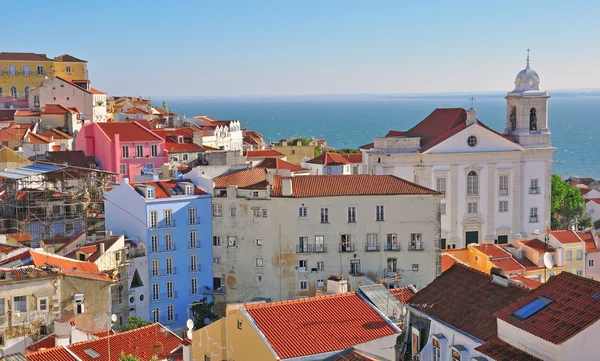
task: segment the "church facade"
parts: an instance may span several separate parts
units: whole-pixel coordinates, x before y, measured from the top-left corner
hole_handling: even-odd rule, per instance
[[[526,68],[517,75],[514,90],[507,94],[506,127],[503,133],[496,132],[478,120],[476,109],[465,110],[461,108],[437,109],[414,127],[406,131],[389,131],[386,136],[375,138],[373,143],[360,147],[363,154],[363,172],[371,174],[391,174],[437,190],[444,194],[440,208],[442,248],[461,248],[470,243],[493,242],[501,244],[508,243],[513,239],[527,237],[537,231],[543,232],[549,223],[551,191],[552,155],[555,150],[551,144],[551,135],[548,125],[548,93],[540,89],[540,77],[529,65],[529,56]]]

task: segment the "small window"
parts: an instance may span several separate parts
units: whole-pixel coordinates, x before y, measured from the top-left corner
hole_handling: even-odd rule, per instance
[[[256,267],[261,268],[262,268],[264,264],[263,259],[264,258],[257,258],[256,257],[255,262]]]
[[[461,357],[460,353],[456,350],[453,349],[452,352],[452,361],[461,361]]]
[[[589,259],[588,262],[588,267],[590,268],[594,268],[594,259]]]
[[[48,297],[39,297],[37,301],[37,305],[38,311],[48,311]]]
[[[221,246],[221,236],[213,236],[213,246],[218,247],[216,246]]]
[[[235,208],[231,208],[230,211],[230,216],[232,217],[236,217],[237,215],[237,209]]]
[[[317,264],[317,269],[320,270],[324,270],[324,261],[318,261]]]
[[[39,76],[43,76],[44,74],[44,67],[42,66],[37,66],[36,71],[37,75]]]
[[[261,274],[257,274],[256,277],[256,282],[260,284],[261,283],[263,282],[263,275]]]
[[[468,146],[473,147],[477,146],[478,142],[478,141],[477,137],[473,136],[469,136],[467,140],[467,142]]]
[[[446,204],[444,203],[440,203],[440,214],[442,215],[446,215]]]
[[[303,206],[299,207],[299,217],[307,217],[307,207]]]
[[[436,190],[441,193],[444,197],[446,193],[446,178],[442,177],[438,177],[436,180]]]
[[[473,171],[470,171],[467,176],[467,195],[470,196],[477,196],[478,194],[479,187],[478,176],[477,172]]]
[[[241,330],[242,330],[243,322],[242,320],[238,320],[237,323],[237,328]]]
[[[385,219],[385,206],[383,205],[376,205],[376,221],[384,221]]]
[[[71,71],[71,66],[66,66],[66,69],[65,69],[67,73],[71,73],[72,69]]]
[[[470,214],[476,214],[477,212],[477,202],[468,202],[467,207],[467,213]]]
[[[325,286],[325,280],[323,279],[318,279],[317,282],[317,287],[322,288]]]
[[[325,207],[322,207],[320,210],[320,222],[323,223],[329,223],[329,208]]]
[[[198,235],[197,231],[194,230],[189,232],[189,248],[198,248]]]
[[[499,212],[508,212],[508,201],[499,201]]]
[[[259,192],[257,191],[252,191],[252,197],[257,198],[255,197],[259,197]]]
[[[577,250],[577,260],[582,260],[583,258],[583,251],[581,250]]]
[[[583,270],[577,270],[576,273],[578,276],[583,276]]]
[[[514,312],[512,315],[521,320],[525,320],[543,309],[554,301],[550,299],[542,296],[540,296],[535,299],[519,309]]]
[[[216,217],[221,217],[222,215],[222,205],[220,204],[213,204],[213,216]]]
[[[530,218],[529,222],[532,223],[537,223],[539,222],[538,215],[538,211],[537,207],[534,207],[530,208]]]
[[[572,251],[567,251],[566,254],[566,259],[567,261],[571,261],[572,259]]]
[[[235,236],[228,236],[228,247],[237,247],[237,240]]]
[[[120,164],[120,174],[125,175],[127,172],[126,164]]]
[[[299,283],[299,290],[303,291],[308,290],[308,281],[304,280],[301,280]]]
[[[356,207],[354,206],[351,206],[347,207],[347,222],[350,223],[355,223],[356,221]]]
[[[509,179],[508,175],[500,175],[499,178],[499,195],[504,196],[504,195],[508,195],[509,189]]]
[[[419,271],[419,264],[412,264],[412,271],[415,272]]]
[[[221,263],[221,259],[220,257],[216,257],[214,258],[213,259],[213,264],[219,264]]]
[[[14,312],[18,312],[20,313],[27,312],[27,296],[15,296],[13,299],[13,308]]]
[[[262,247],[263,243],[262,239],[257,239],[256,238],[255,243],[257,247]]]
[[[267,209],[262,209],[262,216],[263,218],[267,218],[267,213],[268,215]]]

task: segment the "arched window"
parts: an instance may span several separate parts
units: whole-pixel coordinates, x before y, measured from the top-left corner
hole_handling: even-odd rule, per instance
[[[531,108],[530,111],[530,131],[537,131],[537,113],[535,108]]]
[[[17,98],[18,96],[18,92],[16,87],[15,86],[11,86],[10,91],[10,96],[14,98]]]
[[[467,179],[467,195],[470,196],[477,196],[478,194],[478,176],[477,172],[471,170],[468,174]]]
[[[26,100],[27,100],[29,95],[30,88],[27,84],[27,86],[25,86],[24,91],[24,95]]]
[[[511,110],[510,119],[510,128],[513,132],[516,128],[516,106],[513,106]]]

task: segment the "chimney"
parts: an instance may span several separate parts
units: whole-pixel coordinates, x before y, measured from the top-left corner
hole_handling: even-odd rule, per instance
[[[282,196],[292,196],[293,191],[292,186],[292,178],[282,178]]]
[[[99,245],[99,249],[100,255],[103,255],[105,252],[105,245],[102,241]]]
[[[493,280],[492,278],[492,283],[503,287],[507,287],[510,285],[511,281],[511,280],[504,276],[500,276],[495,274],[492,274]]]
[[[201,131],[196,131],[195,129],[192,133],[192,139],[193,144],[195,144],[199,146],[202,146],[202,135]]]
[[[267,182],[272,186],[274,182],[274,174],[271,172],[267,172],[266,177]]]
[[[476,124],[477,122],[477,111],[473,108],[469,108],[471,109],[467,110],[467,117],[466,122],[467,126],[469,125]]]

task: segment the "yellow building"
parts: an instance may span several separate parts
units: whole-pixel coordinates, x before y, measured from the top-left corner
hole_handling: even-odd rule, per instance
[[[87,83],[89,83],[87,67],[87,61],[82,60],[66,54],[57,57],[53,59],[48,58],[46,54],[26,53],[18,53],[0,52],[0,96],[9,96],[19,99],[26,99],[30,89],[40,86],[45,77],[52,77],[59,76],[72,79],[75,82],[84,85],[88,88]]]
[[[309,159],[314,158],[315,154],[315,147],[312,143],[308,145],[302,145],[300,141],[295,144],[291,142],[286,141],[282,141],[279,145],[273,145],[271,149],[275,150],[285,155],[287,161],[295,165],[299,165],[305,157]]]

